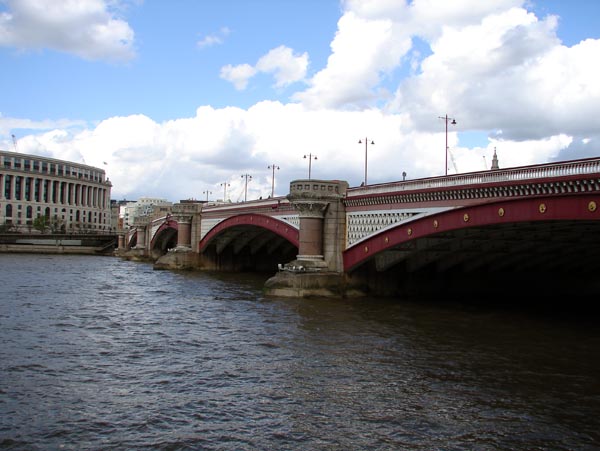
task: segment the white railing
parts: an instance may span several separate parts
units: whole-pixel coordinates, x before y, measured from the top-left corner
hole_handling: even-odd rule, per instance
[[[537,179],[561,177],[600,173],[600,158],[588,159],[504,169],[477,172],[430,178],[385,183],[347,189],[347,198],[375,194],[431,189],[438,189],[451,187],[512,181],[523,181]]]

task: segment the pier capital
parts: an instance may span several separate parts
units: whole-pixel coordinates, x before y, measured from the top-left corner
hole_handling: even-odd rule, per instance
[[[292,207],[298,212],[300,218],[323,218],[326,210],[330,202],[323,201],[305,200],[296,200],[291,202]]]

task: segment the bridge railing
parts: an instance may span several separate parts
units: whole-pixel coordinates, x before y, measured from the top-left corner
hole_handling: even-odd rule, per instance
[[[242,202],[221,202],[209,203],[203,206],[203,211],[210,211],[212,212],[222,210],[230,210],[234,209],[245,210],[256,208],[270,207],[274,205],[279,205],[290,204],[285,196],[277,196],[271,198],[250,200]]]
[[[600,158],[586,159],[511,168],[452,175],[404,181],[391,182],[351,188],[347,192],[347,197],[361,196],[375,194],[418,190],[450,188],[448,187],[493,183],[528,180],[600,173]]]

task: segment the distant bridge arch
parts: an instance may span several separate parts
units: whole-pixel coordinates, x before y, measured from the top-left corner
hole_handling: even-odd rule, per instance
[[[177,244],[178,222],[170,217],[165,217],[164,220],[152,234],[150,242],[150,248],[152,252],[160,252],[160,254],[166,253],[169,248],[174,248]]]

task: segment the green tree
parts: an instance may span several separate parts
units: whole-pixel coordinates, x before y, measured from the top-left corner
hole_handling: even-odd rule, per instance
[[[41,232],[42,234],[46,233],[46,232],[49,227],[49,222],[47,217],[43,215],[41,215],[36,217],[33,221],[33,228]]]
[[[65,231],[63,229],[64,225],[64,221],[61,219],[57,217],[59,216],[54,215],[51,220],[49,225],[52,232],[53,233],[60,233]]]

